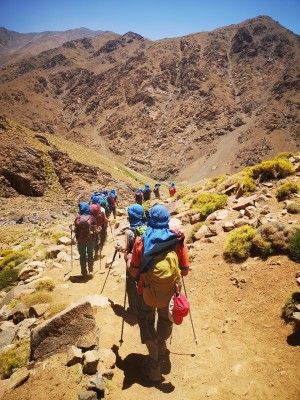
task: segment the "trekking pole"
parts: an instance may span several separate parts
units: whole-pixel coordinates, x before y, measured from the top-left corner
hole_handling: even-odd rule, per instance
[[[68,280],[66,279],[65,278],[65,277],[71,273],[73,269],[73,241],[72,230],[70,227],[71,241],[71,266],[70,270],[65,273],[64,275],[64,280]]]
[[[124,326],[125,316],[125,311],[127,295],[127,289],[126,291],[127,281],[127,274],[126,272],[125,285],[125,291],[124,300],[123,311],[122,322],[121,333],[121,337],[119,341],[120,345],[120,348],[123,342],[124,342],[123,337]]]
[[[194,327],[191,313],[190,308],[189,309],[189,314],[191,322],[193,332],[194,336],[194,340],[196,344],[198,344],[198,340],[196,336]],[[185,295],[187,299],[187,294],[184,280],[183,276],[181,276],[183,284]]]
[[[114,255],[111,263],[109,267],[108,268],[108,272],[102,288],[100,294],[102,294],[104,288],[109,275],[110,269],[115,259],[116,255],[118,251],[118,249],[116,249],[114,253]]]
[[[114,245],[115,245],[115,240],[112,228],[110,221],[109,220],[109,224],[112,236]]]

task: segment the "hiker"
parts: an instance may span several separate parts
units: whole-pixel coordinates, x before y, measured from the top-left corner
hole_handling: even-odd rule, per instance
[[[160,194],[159,190],[161,185],[160,183],[156,183],[154,187],[153,192],[155,196],[155,198],[161,199],[160,198]]]
[[[98,204],[99,206],[104,208],[105,210],[106,217],[109,218],[110,213],[110,209],[109,204],[107,198],[106,194],[105,196],[105,190],[107,194],[107,192],[105,189],[101,192],[96,192],[92,193],[90,201],[91,204]]]
[[[77,246],[80,257],[81,274],[85,277],[87,276],[87,263],[89,273],[93,273],[93,263],[94,265],[93,255],[95,244],[96,239],[96,235],[98,232],[97,223],[95,218],[90,212],[90,207],[88,203],[82,202],[79,206],[79,215],[75,219],[74,226],[71,224],[70,228],[75,234],[77,242]]]
[[[172,330],[173,322],[168,318],[169,310],[169,303],[176,289],[176,284],[180,285],[180,274],[185,277],[188,273],[189,263],[187,248],[184,244],[184,236],[182,232],[169,230],[170,212],[162,205],[157,204],[150,209],[147,223],[148,227],[143,236],[136,238],[132,252],[127,255],[127,267],[129,272],[134,278],[138,279],[138,283],[136,301],[136,310],[138,322],[140,330],[141,342],[146,345],[149,353],[149,362],[144,369],[144,373],[153,381],[159,381],[162,379],[160,367],[160,358],[167,354],[166,340],[170,337]],[[157,271],[156,280],[159,276],[165,284],[156,284],[149,278]],[[168,283],[162,278],[169,274]],[[155,321],[156,311],[158,315],[157,324],[155,328]]]
[[[136,191],[135,196],[135,202],[138,204],[142,205],[144,197],[143,194],[143,190],[140,188],[139,187]]]
[[[111,189],[109,193],[107,198],[109,205],[110,208],[113,213],[114,217],[115,220],[116,218],[116,209],[118,197],[116,193],[115,189]]]
[[[144,190],[143,191],[144,201],[147,201],[151,199],[151,192],[152,192],[150,188],[149,184],[145,184]]]
[[[96,221],[96,225],[98,229],[96,236],[94,251],[95,251],[94,256],[94,260],[97,260],[99,256],[99,252],[100,250],[100,253],[103,248],[104,243],[106,239],[107,233],[107,225],[109,220],[107,219],[104,208],[97,204],[94,204],[90,205],[90,210],[91,214],[95,217]]]
[[[130,226],[125,232],[125,248],[118,248],[118,250],[124,253],[125,262],[127,262],[128,254],[131,254],[136,237],[142,236],[145,231],[147,227],[146,222],[144,215],[144,209],[141,205],[136,203],[128,207],[127,211],[128,213],[128,219]],[[136,277],[131,276],[126,267],[126,290],[128,298],[128,302],[129,306],[127,310],[128,312],[135,313],[135,309],[136,291],[137,284]]]
[[[176,192],[176,190],[175,183],[173,182],[171,182],[171,184],[169,188],[169,193],[172,198]]]

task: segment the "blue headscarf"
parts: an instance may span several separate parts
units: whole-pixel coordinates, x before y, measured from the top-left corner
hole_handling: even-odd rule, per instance
[[[103,195],[107,196],[108,194],[108,193],[107,189],[103,189],[102,192]]]
[[[175,183],[173,181],[171,184],[171,187],[175,187]]]
[[[129,224],[130,222],[130,227],[135,227],[140,226],[145,224],[143,220],[144,213],[144,209],[141,205],[137,204],[132,204],[134,205],[129,206],[127,210],[128,214]]]
[[[149,189],[150,188],[149,184],[145,184],[145,189]]]
[[[115,189],[111,189],[110,193],[109,194],[112,198],[116,198],[116,194]]]
[[[82,202],[79,206],[79,211],[80,215],[86,215],[90,214],[90,207],[88,203],[84,202]]]
[[[156,243],[160,243],[176,238],[177,234],[169,229],[170,214],[166,207],[158,204],[153,206],[150,211],[147,222],[148,227],[146,231],[143,236],[144,248],[144,254],[148,253],[152,249]]]

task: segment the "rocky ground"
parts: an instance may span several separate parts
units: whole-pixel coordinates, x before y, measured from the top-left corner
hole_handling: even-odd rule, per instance
[[[55,282],[54,296],[56,301],[72,305],[89,296],[101,295],[101,304],[93,305],[95,322],[99,332],[99,349],[110,354],[110,373],[105,396],[107,400],[141,398],[164,399],[168,396],[173,399],[196,399],[210,397],[217,400],[246,399],[272,399],[293,400],[300,396],[299,367],[299,338],[293,332],[293,325],[285,324],[281,317],[282,307],[290,294],[298,290],[296,277],[300,267],[285,255],[274,255],[264,259],[257,257],[248,259],[241,263],[226,262],[223,257],[224,240],[228,234],[223,227],[239,220],[252,220],[233,208],[245,198],[237,200],[231,195],[225,210],[210,217],[210,226],[216,226],[214,237],[206,231],[198,232],[197,240],[190,244],[191,271],[184,281],[191,306],[191,319],[187,316],[181,326],[174,326],[172,337],[168,343],[169,355],[163,362],[163,382],[154,385],[141,374],[141,366],[147,354],[144,345],[140,344],[138,327],[133,316],[126,313],[123,336],[121,336],[124,295],[124,259],[116,257],[110,275],[104,265],[113,258],[115,242],[123,243],[122,229],[126,224],[126,217],[121,214],[108,232],[108,239],[103,252],[103,258],[95,262],[93,277],[86,280],[81,279],[78,257],[73,245],[73,270],[70,263],[71,246],[65,245],[65,254],[46,260],[42,273]],[[86,390],[92,377],[66,365],[68,352],[65,350],[28,365],[29,378],[20,386],[1,395],[3,399],[39,400],[52,398],[71,400],[76,399],[79,393]],[[276,188],[282,181],[268,186],[261,186],[255,194],[254,209],[254,219],[264,207],[270,211],[264,214],[264,218],[275,218],[292,226],[300,223],[299,214],[293,215],[286,212],[284,202],[278,202],[274,196]],[[183,215],[173,210],[179,205],[165,198],[164,202],[172,212],[172,225],[180,226],[184,220]],[[1,232],[7,240],[9,229],[13,228],[25,237],[23,224],[1,225]],[[55,224],[67,230],[69,217],[61,217]],[[188,235],[193,226],[189,223],[183,223],[180,228]],[[2,394],[8,387],[10,380],[2,380]],[[25,226],[29,237],[30,224]],[[291,178],[299,182],[299,175]]]

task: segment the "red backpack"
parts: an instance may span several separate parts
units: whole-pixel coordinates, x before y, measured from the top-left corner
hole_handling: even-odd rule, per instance
[[[93,241],[95,236],[95,219],[93,216],[89,215],[80,215],[76,218],[75,222],[76,234],[76,238],[78,243],[89,243]]]

